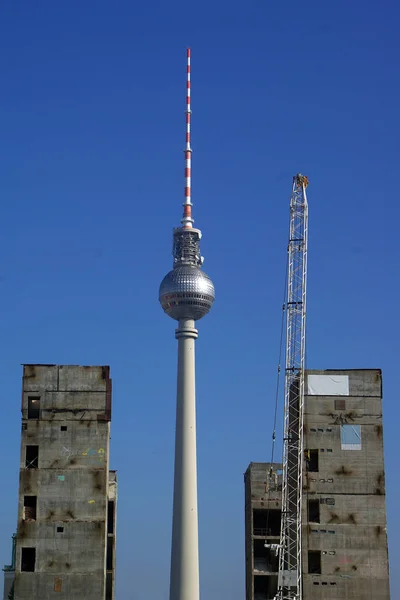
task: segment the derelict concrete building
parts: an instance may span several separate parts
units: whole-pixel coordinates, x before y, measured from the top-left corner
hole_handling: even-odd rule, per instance
[[[40,599],[93,600],[114,600],[116,504],[117,500],[117,480],[115,471],[109,471],[109,452],[111,409],[111,383],[109,366],[23,365],[21,453],[17,534],[16,538],[14,600]]]
[[[303,459],[302,546],[303,600],[389,600],[389,571],[386,523],[386,509],[382,414],[382,375],[379,369],[365,370],[307,371],[305,385],[304,446],[305,450]],[[263,545],[279,541],[277,525],[280,521],[280,465],[270,465],[266,463],[250,463],[245,475],[246,563],[246,600],[273,600],[276,591],[278,563],[274,552]]]

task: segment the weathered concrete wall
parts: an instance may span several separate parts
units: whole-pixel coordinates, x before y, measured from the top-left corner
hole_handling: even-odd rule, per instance
[[[107,530],[107,511],[111,406],[111,384],[108,367],[96,367],[24,365],[22,404],[22,431],[16,567],[15,600],[45,600],[56,597],[60,600],[101,600],[105,598]],[[21,548],[36,548],[35,572],[21,572]],[[24,496],[37,496],[36,520],[25,519]],[[26,446],[39,446],[38,468],[26,468]],[[29,397],[40,398],[40,418],[28,418]]]
[[[308,371],[308,374],[349,376],[349,395],[314,395],[305,397],[305,450],[318,450],[319,467],[317,472],[309,472],[305,463],[303,503],[303,544],[304,600],[323,598],[327,600],[356,600],[360,599],[389,600],[389,579],[386,522],[385,482],[382,416],[382,383],[380,370],[350,371]],[[341,434],[341,425],[360,426],[361,439],[359,449],[342,449]],[[308,550],[321,551],[321,574],[308,574]],[[320,513],[319,523],[309,521],[308,500],[318,500]]]

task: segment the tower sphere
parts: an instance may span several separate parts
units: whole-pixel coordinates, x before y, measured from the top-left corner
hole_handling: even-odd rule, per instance
[[[210,278],[198,267],[186,265],[175,267],[175,268],[166,275],[161,283],[159,291],[159,300],[162,307],[168,316],[176,320],[187,319],[199,320],[208,313],[215,299],[215,293],[214,286]]]

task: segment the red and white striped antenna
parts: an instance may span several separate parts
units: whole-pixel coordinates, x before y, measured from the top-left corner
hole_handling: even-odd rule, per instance
[[[192,213],[191,190],[191,152],[192,154],[191,145],[191,65],[190,67],[191,54],[190,47],[187,50],[187,79],[186,110],[186,147],[184,151],[185,157],[185,197],[183,206],[184,208],[183,213],[182,224],[183,228],[192,228],[193,222]]]

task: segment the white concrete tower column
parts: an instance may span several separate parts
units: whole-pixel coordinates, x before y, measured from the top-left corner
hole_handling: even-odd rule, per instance
[[[194,321],[190,319],[181,319],[176,334],[178,342],[178,365],[175,452],[174,486],[170,592],[170,600],[199,600],[199,577],[198,532],[197,479],[196,431],[195,365],[195,341],[198,336]]]

